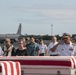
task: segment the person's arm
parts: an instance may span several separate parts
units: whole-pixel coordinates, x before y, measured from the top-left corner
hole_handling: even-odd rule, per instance
[[[59,44],[60,43],[57,44],[52,48],[49,49],[53,52],[55,52],[55,51],[57,48]]]
[[[0,56],[3,56],[4,53],[1,47],[0,48]]]
[[[40,50],[38,50],[37,55],[38,57],[40,54]]]
[[[4,50],[4,53],[11,51],[9,50],[11,49],[8,49]]]
[[[45,56],[49,55],[48,54],[48,50],[45,50]]]
[[[52,48],[49,49],[53,52],[55,52],[55,51],[60,44],[61,44],[62,40],[61,40],[57,43],[59,44],[57,44]]]
[[[37,52],[37,56],[41,55],[40,54],[39,44],[38,46],[37,44],[36,48]]]
[[[26,49],[26,56],[29,56],[27,48]]]
[[[48,49],[46,45],[45,46],[45,55],[46,57],[48,53]]]
[[[12,49],[12,54],[10,55],[15,56],[16,56],[16,50],[14,46]]]

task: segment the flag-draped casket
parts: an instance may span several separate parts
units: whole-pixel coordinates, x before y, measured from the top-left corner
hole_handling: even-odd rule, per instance
[[[21,75],[21,67],[19,62],[7,61],[3,61],[5,60],[1,61],[0,62],[0,75]]]
[[[3,62],[1,61],[6,61],[19,62],[21,65],[21,75],[76,75],[76,61],[75,57],[71,56],[67,57],[69,56],[17,56],[15,57],[0,57],[0,61]],[[1,73],[3,71],[1,70],[2,68],[1,69],[2,65],[0,68]],[[19,67],[19,69],[18,72],[20,69]]]

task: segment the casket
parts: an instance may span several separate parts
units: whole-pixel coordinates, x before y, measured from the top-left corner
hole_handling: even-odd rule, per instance
[[[7,61],[0,61],[0,75],[21,75],[21,67],[19,62]]]
[[[76,61],[75,57],[71,56],[67,57],[69,56],[18,56],[14,57],[2,57],[1,56],[0,61],[8,61],[19,62],[21,65],[21,75],[76,75]],[[0,71],[1,73],[1,69]]]

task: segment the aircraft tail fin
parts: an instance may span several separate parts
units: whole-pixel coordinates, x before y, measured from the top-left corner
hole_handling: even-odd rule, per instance
[[[21,35],[22,25],[20,22],[17,32],[18,35]]]

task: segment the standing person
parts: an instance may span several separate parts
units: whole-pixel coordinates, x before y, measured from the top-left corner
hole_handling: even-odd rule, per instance
[[[47,46],[45,45],[43,40],[41,38],[39,42],[40,56],[44,56],[47,55],[48,51]]]
[[[48,46],[48,52],[50,56],[58,56],[58,52],[57,51],[53,52],[51,50],[57,43],[58,45],[57,38],[54,36],[53,35],[52,41]]]
[[[39,56],[40,52],[38,44],[36,43],[34,37],[30,37],[30,42],[31,43],[27,44],[27,48],[29,56]]]
[[[60,56],[71,56],[71,55],[75,56],[76,54],[76,45],[71,42],[71,38],[70,34],[66,33],[64,33],[60,42],[51,49],[52,52],[58,51]]]
[[[6,38],[5,41],[5,45],[3,46],[4,56],[15,56],[15,51],[16,53],[15,48],[11,43],[11,40],[8,38]]]
[[[24,41],[22,40],[20,40],[18,44],[19,44],[19,46],[17,50],[16,51],[16,56],[28,56],[28,52],[26,47],[24,47]]]

